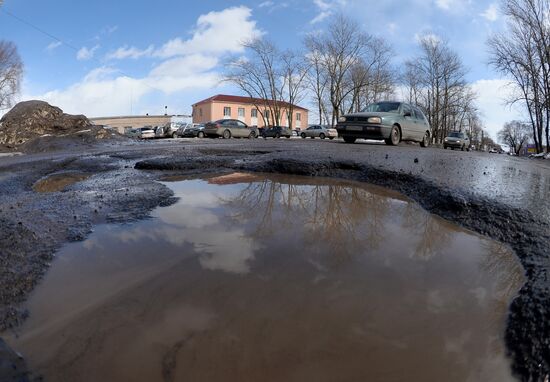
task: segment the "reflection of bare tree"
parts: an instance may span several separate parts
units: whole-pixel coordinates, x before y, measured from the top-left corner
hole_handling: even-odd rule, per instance
[[[333,182],[327,185],[325,181],[310,181],[314,184],[301,184],[287,178],[274,178],[248,184],[237,197],[226,202],[237,210],[233,218],[253,221],[255,226],[252,236],[259,237],[270,234],[273,230],[298,230],[303,233],[303,241],[314,250],[329,249],[332,253],[337,254],[340,262],[359,250],[376,249],[383,238],[384,221],[392,207],[391,199],[385,196],[346,182]]]
[[[417,233],[418,241],[414,249],[414,257],[420,259],[429,260],[438,253],[441,253],[442,249],[449,244],[449,241],[454,231],[444,226],[445,222],[433,216],[414,203],[407,203],[404,208],[403,215],[403,227],[412,232]]]

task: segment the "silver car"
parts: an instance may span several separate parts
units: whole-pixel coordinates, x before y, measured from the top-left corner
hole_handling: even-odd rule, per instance
[[[248,127],[245,123],[239,120],[231,119],[223,119],[214,122],[210,122],[206,124],[203,130],[205,136],[210,138],[214,138],[223,137],[224,139],[228,139],[232,137],[241,138],[258,138],[258,133],[257,129],[252,128]]]
[[[155,138],[155,132],[151,126],[146,126],[144,127],[131,129],[126,133],[129,137],[142,139],[146,139]]]
[[[467,134],[460,132],[450,132],[444,140],[444,149],[450,148],[454,150],[456,148],[460,148],[463,152],[465,149],[470,152],[470,140]]]
[[[309,127],[305,130],[301,131],[300,136],[304,139],[308,137],[313,139],[317,137],[321,139],[329,138],[331,140],[338,137],[338,133],[336,129],[323,126],[319,125],[314,125]]]
[[[419,108],[402,102],[386,101],[371,104],[365,108],[362,112],[352,114],[348,114],[340,117],[337,126],[338,134],[342,137],[346,143],[353,143],[358,139],[364,139],[383,140],[389,145],[397,145],[402,141],[412,141],[419,142],[422,147],[427,147],[432,137],[431,129],[427,119]]]

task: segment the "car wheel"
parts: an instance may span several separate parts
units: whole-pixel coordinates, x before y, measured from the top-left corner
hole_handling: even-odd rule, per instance
[[[389,138],[385,140],[385,141],[387,145],[391,145],[393,146],[398,145],[401,140],[401,133],[399,127],[396,125],[394,125],[391,130]]]
[[[279,139],[280,138],[280,134],[278,133],[276,133],[275,136],[276,139]]]
[[[231,132],[229,130],[225,130],[223,133],[223,138],[226,139],[230,139],[231,137]]]
[[[420,141],[420,146],[424,148],[428,146],[429,144],[429,134],[430,133],[426,132],[421,142]]]
[[[172,138],[178,138],[178,136],[177,132],[173,132],[175,133],[172,133]]]
[[[301,133],[301,135],[300,135],[302,139],[305,139],[306,138],[306,134],[305,133]]]
[[[461,150],[462,151],[466,150],[465,149],[464,145],[462,145]]]
[[[448,147],[444,145],[444,150],[448,149],[446,148]]]
[[[330,140],[333,140],[335,138],[333,137],[329,137]]]
[[[292,137],[289,135],[287,135],[286,138],[289,139]]]
[[[200,138],[204,138],[204,132],[200,131],[202,132],[198,132],[197,137]]]
[[[354,137],[344,136],[343,139],[345,143],[354,143],[356,140],[356,138]]]
[[[251,132],[248,137],[250,139],[255,139],[256,137],[255,133],[253,132]]]
[[[319,136],[320,139],[325,139],[325,134],[323,133],[322,132]]]

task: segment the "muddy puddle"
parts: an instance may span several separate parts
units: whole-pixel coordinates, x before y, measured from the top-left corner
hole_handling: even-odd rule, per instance
[[[91,176],[91,174],[82,173],[78,173],[67,173],[53,174],[39,180],[33,186],[33,190],[37,192],[43,193],[58,192],[63,190],[67,187],[71,185],[79,182],[85,180]]]
[[[11,346],[25,356],[31,368],[42,374],[46,381],[498,381],[512,381],[503,339],[508,304],[523,283],[523,269],[507,247],[474,234],[431,215],[403,196],[380,188],[342,181],[270,175],[231,174],[213,178],[166,183],[181,198],[177,204],[155,210],[153,219],[127,225],[100,225],[86,242],[69,244],[61,250],[45,278],[26,304],[31,316],[17,334],[6,337]]]

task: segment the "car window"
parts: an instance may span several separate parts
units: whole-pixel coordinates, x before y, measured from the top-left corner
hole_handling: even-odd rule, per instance
[[[407,114],[408,113],[412,116],[410,117],[414,117],[412,110],[410,106],[406,104],[402,104],[402,111],[403,115]]]
[[[242,128],[246,128],[246,124],[241,121],[236,121],[236,123],[237,127]]]
[[[449,137],[462,138],[464,138],[464,134],[459,132],[451,132],[449,135]]]
[[[399,102],[377,102],[379,103],[374,103],[367,106],[363,111],[364,112],[383,112],[398,113],[400,104]]]

